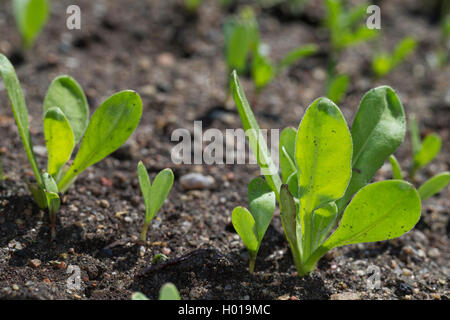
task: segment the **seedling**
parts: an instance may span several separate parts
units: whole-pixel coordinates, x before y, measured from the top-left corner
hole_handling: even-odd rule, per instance
[[[349,82],[348,76],[344,74],[338,74],[336,70],[336,66],[338,62],[340,53],[346,49],[370,40],[374,39],[378,34],[377,30],[368,29],[365,23],[364,19],[366,15],[367,4],[363,3],[350,9],[346,9],[342,0],[325,0],[326,15],[324,21],[324,26],[328,29],[330,37],[330,51],[327,69],[326,96],[335,103],[339,103],[347,90]]]
[[[413,162],[409,172],[409,179],[414,182],[417,171],[421,169],[431,162],[440,152],[442,142],[440,137],[436,133],[431,133],[426,136],[422,142],[421,140],[417,121],[414,116],[409,116],[409,130],[412,144]],[[418,191],[422,201],[431,197],[442,190],[444,188],[450,183],[450,172],[446,171],[435,175],[419,187]],[[400,180],[404,179],[401,167],[398,161],[394,155],[391,155],[389,159],[391,164],[394,179],[398,179]]]
[[[165,201],[173,185],[174,177],[172,170],[167,168],[158,173],[152,185],[147,171],[143,163],[139,161],[138,168],[138,177],[141,191],[143,195],[146,209],[146,213],[141,234],[141,240],[146,242],[146,234],[152,220]]]
[[[278,64],[274,64],[261,48],[265,46],[258,44],[258,50],[255,50],[252,67],[252,77],[258,95],[265,86],[266,86],[277,76],[281,73],[281,71],[298,61],[314,54],[319,50],[316,44],[307,44],[298,47],[288,52],[282,60]]]
[[[299,60],[315,54],[318,50],[317,44],[305,44],[294,49],[289,52],[277,63],[272,62],[268,55],[268,46],[260,42],[260,38],[258,26],[253,10],[247,7],[242,10],[239,17],[228,20],[225,26],[225,36],[227,65],[230,72],[235,69],[239,74],[243,74],[250,69],[253,82],[255,86],[257,95],[277,76],[286,68]],[[252,61],[250,66],[249,61]]]
[[[376,77],[380,77],[384,76],[389,73],[409,56],[413,53],[417,45],[417,41],[412,37],[405,37],[396,45],[392,53],[383,52],[376,55],[373,59],[372,64],[372,68],[374,73]]]
[[[175,285],[171,283],[166,283],[161,287],[158,300],[181,300],[179,293]],[[133,292],[131,299],[134,300],[149,300],[143,293],[139,292],[135,292],[134,294]]]
[[[333,248],[350,244],[379,241],[396,238],[411,230],[420,218],[421,204],[419,194],[412,185],[405,181],[391,180],[368,184],[389,155],[393,153],[403,140],[406,128],[403,108],[395,92],[389,87],[383,86],[370,90],[363,98],[350,131],[340,110],[333,102],[326,98],[318,98],[307,109],[298,129],[286,128],[280,136],[280,157],[281,179],[272,159],[241,86],[236,71],[232,75],[231,85],[234,99],[251,147],[259,165],[263,170],[267,184],[274,193],[280,206],[281,218],[286,237],[290,245],[295,265],[300,276],[306,275],[314,269],[317,262],[325,253]],[[330,235],[336,224],[338,228]],[[255,237],[247,232],[246,237]]]
[[[252,274],[254,271],[256,257],[261,243],[265,233],[272,219],[276,204],[275,194],[263,178],[258,177],[251,181],[248,188],[248,198],[250,211],[240,206],[235,208],[232,213],[232,224],[246,246],[248,250],[250,258],[250,264],[249,269]]]
[[[203,1],[204,0],[184,0],[184,6],[188,12],[193,13],[197,12],[198,8],[199,8]]]
[[[225,51],[226,61],[229,72],[236,69],[239,74],[243,74],[249,65],[247,64],[252,52],[254,52],[258,45],[259,41],[259,36],[258,25],[253,11],[250,7],[246,7],[240,11],[239,16],[230,18],[224,23]]]
[[[50,5],[48,0],[13,0],[13,11],[16,23],[22,38],[22,44],[24,49],[27,49],[31,47],[47,22],[50,9]]]
[[[41,209],[49,208],[53,238],[55,234],[54,226],[56,214],[60,206],[59,193],[64,193],[74,182],[78,175],[116,150],[126,141],[136,128],[142,115],[142,101],[136,92],[129,90],[118,92],[104,101],[94,113],[89,122],[89,107],[83,90],[75,80],[68,76],[59,76],[51,83],[44,101],[43,112],[43,122],[46,145],[48,155],[46,172],[40,172],[33,150],[28,123],[28,111],[21,87],[13,66],[5,56],[0,53],[0,74],[5,85],[22,142],[33,172],[36,183],[26,181],[34,199]],[[68,164],[75,146],[81,141],[80,147],[71,165]]]

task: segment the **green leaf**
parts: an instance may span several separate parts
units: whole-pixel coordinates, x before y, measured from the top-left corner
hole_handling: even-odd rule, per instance
[[[421,145],[421,138],[420,136],[418,123],[416,118],[414,114],[409,115],[409,130],[411,138],[411,141],[413,153],[414,156],[419,150]]]
[[[313,102],[306,112],[301,122],[297,133],[295,155],[295,160],[299,171],[300,199],[301,205],[308,213],[322,205],[342,197],[348,185],[351,175],[352,140],[345,120],[339,108],[331,101],[325,98],[319,98]]]
[[[396,46],[392,55],[392,63],[391,61],[392,66],[396,66],[404,60],[410,55],[412,54],[415,49],[417,45],[417,41],[412,37],[406,37],[400,41]]]
[[[78,153],[66,175],[62,178],[58,185],[61,192],[64,192],[70,181],[87,168],[92,165],[98,162],[119,148],[130,136],[136,128],[140,120],[142,113],[142,102],[139,96],[135,91],[127,90],[115,94],[102,103],[92,116],[79,149]]]
[[[353,195],[362,187],[369,183],[378,169],[382,166],[388,156],[392,154],[403,141],[406,128],[406,122],[402,104],[394,91],[389,86],[382,86],[371,90],[365,94],[362,100],[358,111],[353,122],[351,131],[353,140],[353,152],[352,165],[353,171],[351,181],[344,197],[337,202],[340,213]]]
[[[252,10],[248,7],[241,11],[239,18],[233,18],[227,21],[224,26],[225,40],[225,52],[228,69],[231,70],[235,69],[240,73],[244,72],[247,64],[247,60],[251,52],[256,49],[259,41],[259,35],[258,26]]]
[[[232,75],[231,84],[230,84],[235,102],[246,134],[249,141],[250,147],[256,157],[257,161],[265,176],[269,185],[276,195],[277,199],[279,199],[279,192],[281,185],[281,180],[278,174],[278,169],[272,159],[265,140],[261,133],[257,122],[245,96],[236,71],[233,71]]]
[[[440,151],[441,145],[442,144],[441,139],[437,134],[433,133],[427,135],[423,141],[418,151],[414,156],[413,165],[413,171],[416,171],[431,162],[437,155]]]
[[[391,64],[391,59],[389,55],[384,53],[378,53],[380,54],[376,54],[372,62],[372,68],[374,72],[377,77],[381,77],[389,73],[392,67]]]
[[[291,65],[297,61],[301,59],[305,58],[314,54],[318,52],[318,46],[314,44],[306,44],[304,45],[294,49],[286,54],[284,58],[281,61],[278,67],[279,70],[283,69]]]
[[[45,25],[47,21],[49,14],[49,4],[48,0],[13,0],[13,11],[16,23],[23,39],[24,47],[28,48],[32,46],[36,38],[39,34]]]
[[[34,155],[32,145],[28,122],[28,113],[26,104],[21,87],[13,66],[10,62],[4,55],[0,53],[0,75],[2,78],[10,101],[12,110],[19,132],[23,144],[38,185],[42,188],[43,184],[41,174]]]
[[[238,206],[232,212],[232,222],[233,226],[240,237],[249,251],[251,255],[255,255],[258,250],[259,245],[258,236],[256,232],[256,224],[255,220],[250,212],[244,207]]]
[[[131,300],[149,300],[143,293],[139,292],[134,292],[132,295]]]
[[[300,201],[300,214],[302,233],[302,260],[308,259],[312,251],[315,239],[313,224],[313,211],[318,208],[343,196],[350,180],[351,175],[352,139],[345,120],[340,110],[333,102],[326,98],[319,98],[313,102],[306,112],[301,122],[297,133],[295,159],[298,168]]]
[[[297,267],[301,265],[301,245],[300,245],[302,233],[301,227],[301,223],[297,214],[297,207],[295,203],[294,199],[289,191],[288,186],[284,184],[281,186],[280,193],[280,200],[281,206],[283,210],[280,214],[283,227],[286,237],[290,246],[294,261]]]
[[[338,217],[338,209],[335,203],[333,202],[315,210],[313,216],[313,243],[312,250],[318,247],[325,239],[335,224],[336,220]]]
[[[147,198],[146,202],[146,222],[150,222],[161,207],[166,199],[173,185],[174,180],[174,176],[172,170],[167,168],[157,174],[154,180],[149,193],[145,194],[143,198]],[[138,177],[141,184],[141,172]],[[144,188],[146,188],[145,183],[144,184]],[[150,181],[147,182],[150,184]]]
[[[66,75],[57,77],[53,80],[47,92],[44,102],[44,115],[50,108],[59,107],[66,117],[73,131],[75,138],[75,144],[77,144],[82,138],[88,124],[89,118],[89,108],[87,99],[80,85],[72,78]]]
[[[268,58],[258,53],[257,49],[255,55],[253,59],[252,70],[252,76],[256,89],[260,90],[268,84],[273,79],[275,72],[274,68]]]
[[[261,177],[257,177],[250,182],[248,188],[248,197],[250,212],[254,218],[255,224],[255,229],[257,236],[258,244],[258,248],[268,227],[272,219],[274,212],[276,204],[276,199],[275,194],[265,180]]]
[[[418,191],[422,201],[427,199],[439,192],[443,189],[449,184],[450,180],[450,172],[443,172],[434,176],[428,180],[421,186],[419,187]]]
[[[392,174],[394,179],[403,180],[403,177],[401,167],[398,161],[394,155],[391,155],[389,158],[390,163],[392,168]]]
[[[48,109],[44,116],[44,132],[48,156],[48,165],[47,169],[48,173],[56,179],[62,167],[70,158],[75,145],[74,135],[71,127],[63,112],[58,107],[55,107]]]
[[[343,74],[344,75],[339,75],[333,78],[330,83],[327,90],[327,94],[326,94],[329,99],[335,103],[339,103],[342,98],[346,92],[349,82],[349,78],[347,75]]]
[[[338,228],[322,246],[328,249],[355,243],[373,242],[391,239],[401,236],[413,228],[420,219],[421,207],[421,202],[418,193],[412,185],[404,181],[395,180],[377,182],[366,186],[359,191],[347,207]]]
[[[286,127],[282,132],[280,136],[279,147],[279,151],[280,165],[283,183],[287,183],[288,178],[290,177],[293,172],[296,172],[296,169],[294,161],[295,147],[295,141],[297,133],[295,129],[291,127]]]
[[[161,287],[159,295],[159,300],[181,300],[179,293],[175,285],[171,283],[166,283]]]
[[[150,178],[148,174],[147,170],[141,160],[138,164],[138,178],[140,187],[144,200],[145,207],[147,212],[146,213],[146,218],[148,214],[149,215],[150,206],[151,184]]]

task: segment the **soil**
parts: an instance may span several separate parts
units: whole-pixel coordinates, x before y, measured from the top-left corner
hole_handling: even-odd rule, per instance
[[[230,222],[231,211],[237,205],[247,205],[247,183],[260,173],[256,165],[174,165],[171,160],[171,132],[177,128],[193,128],[193,120],[203,120],[203,128],[241,128],[240,120],[233,105],[224,105],[227,73],[223,55],[222,25],[228,14],[214,1],[205,1],[197,15],[188,15],[179,6],[179,1],[158,0],[136,1],[53,0],[49,23],[33,48],[25,54],[19,54],[20,39],[15,28],[9,0],[0,2],[0,50],[13,61],[26,96],[34,146],[44,146],[41,120],[42,102],[49,84],[56,75],[65,74],[73,76],[85,89],[92,112],[107,97],[118,90],[133,89],[140,93],[144,103],[144,113],[139,127],[128,143],[112,155],[85,171],[65,195],[58,217],[56,241],[50,241],[48,215],[33,203],[22,177],[30,171],[3,85],[0,83],[0,146],[4,148],[3,173],[8,177],[0,182],[0,299],[130,299],[132,292],[140,291],[155,300],[162,284],[169,281],[177,286],[184,299],[447,299],[449,266],[448,236],[449,230],[449,188],[424,202],[421,220],[412,231],[398,239],[369,244],[353,245],[333,250],[320,261],[316,270],[309,277],[297,277],[277,212],[262,243],[254,276],[247,272],[248,254]],[[381,1],[383,34],[377,45],[390,49],[401,37],[412,34],[419,40],[419,47],[411,57],[386,77],[375,81],[370,71],[373,44],[364,44],[346,51],[341,58],[337,69],[351,76],[350,90],[340,106],[350,124],[363,94],[372,87],[383,84],[391,85],[398,92],[407,113],[416,113],[420,120],[421,133],[437,132],[443,139],[442,151],[435,161],[417,175],[419,184],[434,174],[449,169],[450,66],[432,68],[427,61],[439,45],[439,29],[432,12],[422,9],[422,1]],[[279,77],[262,92],[254,109],[262,128],[296,127],[307,105],[323,94],[328,43],[327,33],[320,26],[323,9],[318,1],[311,2],[299,18],[286,16],[282,10],[262,10],[258,15],[263,40],[270,45],[272,58],[278,60],[290,49],[307,42],[318,43],[323,53],[299,62]],[[153,222],[145,246],[138,241],[145,209],[138,185],[136,169],[139,160],[143,160],[152,178],[163,168],[171,167],[175,174],[175,183],[168,199]],[[191,172],[214,176],[215,182],[211,189],[186,191],[179,183],[180,177]],[[79,4],[82,14],[82,30],[69,31],[65,26],[66,9],[69,4]],[[71,273],[69,266],[78,266],[81,272],[81,288],[69,290],[67,283]],[[396,154],[405,169],[410,163],[410,144],[407,138]],[[377,173],[375,180],[391,178],[389,166],[385,165]],[[251,82],[243,77],[244,88],[250,99],[254,98]],[[160,264],[151,264],[154,256],[161,253],[170,259]],[[45,154],[37,152],[40,167],[45,167]],[[381,285],[373,290],[367,286],[378,277]]]

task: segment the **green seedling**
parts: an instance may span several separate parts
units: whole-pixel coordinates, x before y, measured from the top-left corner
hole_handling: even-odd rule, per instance
[[[287,53],[278,64],[274,64],[267,55],[265,55],[261,49],[262,45],[259,43],[257,51],[256,49],[253,56],[252,71],[252,77],[257,93],[260,93],[262,89],[266,86],[287,67],[300,60],[317,53],[318,49],[317,45],[313,44],[306,44],[296,48]]]
[[[380,77],[384,76],[389,73],[409,56],[413,53],[417,45],[417,41],[412,37],[404,37],[395,47],[392,53],[387,53],[385,52],[379,53],[373,58],[372,63],[372,68],[374,73],[376,77]]]
[[[27,49],[31,47],[47,22],[50,10],[50,5],[48,0],[13,0],[13,10],[15,21],[22,38],[23,49]]]
[[[163,204],[167,197],[173,185],[174,177],[172,170],[167,168],[158,173],[152,185],[147,171],[143,163],[139,161],[138,168],[138,177],[141,191],[143,195],[146,211],[143,228],[141,234],[141,240],[146,242],[146,234],[152,220]]]
[[[193,13],[197,12],[198,8],[199,8],[203,1],[204,0],[184,0],[184,6],[188,12]]]
[[[181,300],[181,298],[177,289],[175,285],[171,283],[166,283],[161,287],[158,300]],[[133,292],[131,299],[134,300],[150,300],[143,293],[139,292],[135,292],[134,294]]]
[[[248,68],[248,62],[251,55],[257,47],[259,42],[259,36],[258,25],[253,10],[249,7],[245,7],[240,12],[239,16],[230,18],[224,23],[225,51],[226,62],[229,72],[236,69],[239,74],[243,74]]]
[[[409,117],[409,130],[412,144],[413,162],[409,172],[409,179],[415,183],[415,177],[417,172],[431,162],[439,153],[442,145],[441,139],[436,133],[430,133],[421,141],[418,125],[416,118],[413,115]],[[420,196],[423,201],[436,194],[446,187],[450,182],[450,172],[447,171],[437,174],[429,179],[419,187],[418,191]],[[401,180],[404,179],[400,164],[394,155],[391,155],[389,159],[392,169],[393,178]]]
[[[336,68],[341,52],[346,49],[368,41],[374,39],[378,34],[377,30],[367,28],[365,23],[367,4],[364,3],[349,9],[345,8],[343,0],[324,0],[326,13],[324,21],[324,26],[328,29],[330,40],[330,50],[327,69],[327,78],[325,91],[327,97],[337,104],[345,94],[347,90],[349,82],[348,76],[344,74],[338,74]]]
[[[261,242],[273,216],[276,205],[276,201],[275,194],[263,178],[258,177],[251,181],[248,188],[248,198],[250,211],[242,207],[236,207],[232,213],[232,223],[235,229],[243,241],[248,250],[250,258],[250,264],[249,269],[252,274],[254,271],[256,258]]]
[[[231,81],[232,93],[252,150],[259,165],[263,170],[267,184],[274,193],[280,206],[281,218],[286,237],[289,242],[294,262],[300,276],[306,275],[314,269],[317,262],[326,252],[336,247],[357,243],[380,241],[399,237],[413,228],[420,218],[421,208],[420,196],[414,187],[406,181],[390,180],[369,184],[375,173],[402,142],[406,129],[406,122],[402,105],[396,94],[390,87],[382,86],[371,90],[363,97],[350,131],[340,110],[333,102],[326,98],[318,98],[307,109],[298,129],[286,128],[280,136],[280,158],[281,178],[272,159],[252,111],[248,103],[235,71]],[[246,233],[246,237],[256,237]]]
[[[43,109],[43,122],[45,139],[48,158],[46,172],[42,173],[39,168],[34,154],[28,122],[28,113],[25,100],[19,80],[11,63],[4,55],[0,54],[0,74],[5,86],[23,145],[34,174],[35,182],[26,181],[32,195],[39,207],[43,209],[48,208],[52,224],[52,235],[55,235],[54,224],[55,215],[59,208],[60,202],[58,194],[63,193],[73,184],[78,175],[116,150],[126,141],[136,128],[142,115],[142,101],[136,92],[129,90],[119,92],[111,96],[100,105],[89,121],[89,108],[84,92],[78,83],[72,78],[68,76],[57,77],[51,84],[45,97]],[[74,148],[80,142],[79,150],[70,166],[69,164]]]

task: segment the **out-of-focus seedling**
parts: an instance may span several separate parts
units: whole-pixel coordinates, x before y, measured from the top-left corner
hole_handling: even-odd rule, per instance
[[[5,56],[0,53],[0,75],[5,86],[23,145],[34,174],[35,182],[26,181],[29,189],[38,206],[43,209],[48,208],[52,225],[52,236],[55,235],[54,225],[56,213],[60,207],[59,193],[64,193],[74,182],[78,175],[116,150],[126,141],[136,128],[142,115],[142,101],[136,92],[129,90],[119,92],[111,96],[100,105],[89,121],[89,109],[85,95],[79,84],[72,78],[68,76],[59,76],[51,83],[44,101],[43,114],[44,133],[48,158],[46,172],[42,173],[39,168],[34,154],[28,122],[28,111],[21,87],[13,66]],[[75,147],[80,141],[80,146],[72,164],[68,165]]]
[[[254,271],[255,263],[258,251],[263,238],[273,216],[276,205],[276,201],[275,194],[263,178],[258,177],[252,180],[248,187],[248,194],[249,210],[240,206],[235,208],[232,213],[232,224],[246,246],[249,253],[250,261],[249,269],[252,274]]]
[[[203,1],[204,0],[184,0],[184,6],[188,12],[193,13],[197,12],[198,8],[199,8]]]
[[[252,77],[256,90],[257,94],[275,78],[281,71],[298,61],[314,54],[319,50],[316,44],[306,44],[296,48],[287,53],[278,64],[273,63],[270,59],[263,51],[264,45],[259,44],[257,49],[254,53],[252,67]]]
[[[173,185],[174,177],[172,170],[167,168],[159,172],[152,184],[151,184],[149,176],[144,164],[140,161],[138,165],[138,177],[141,191],[143,195],[146,211],[144,222],[141,234],[141,240],[146,241],[146,234],[152,220],[165,201]]]
[[[336,70],[336,66],[339,60],[340,53],[346,49],[364,42],[374,39],[378,34],[377,30],[367,28],[365,22],[367,3],[360,4],[352,8],[347,9],[344,4],[344,0],[324,0],[326,12],[324,23],[325,27],[328,29],[330,37],[330,51],[327,69],[326,96],[331,99],[334,103],[338,103],[344,95],[347,89],[349,82],[348,76],[343,74],[338,74]]]
[[[50,5],[48,0],[13,0],[13,11],[16,23],[22,38],[23,48],[27,49],[31,47],[47,22],[50,9]]]
[[[171,283],[166,283],[161,287],[158,300],[181,300],[181,298],[177,289],[175,285]],[[134,292],[132,295],[131,299],[134,300],[149,300],[143,293],[139,292]]]
[[[229,72],[236,69],[239,74],[243,74],[248,67],[248,62],[251,55],[257,47],[259,42],[259,36],[258,25],[253,11],[250,7],[246,7],[241,10],[240,15],[227,19],[224,25],[225,47],[225,53],[226,61]]]
[[[333,248],[350,244],[380,241],[399,237],[413,228],[420,218],[421,204],[419,194],[412,185],[404,181],[394,180],[377,182],[369,184],[375,173],[402,142],[406,129],[406,122],[402,105],[396,94],[390,87],[382,86],[368,91],[362,100],[350,131],[340,109],[328,98],[319,98],[312,103],[304,114],[298,129],[286,128],[280,136],[280,165],[282,177],[280,178],[265,141],[243,91],[235,71],[231,80],[232,93],[252,150],[264,174],[267,184],[260,184],[263,190],[271,189],[279,203],[283,227],[290,246],[295,265],[300,277],[313,271],[317,262],[325,253]],[[255,249],[255,229],[250,232],[249,228],[238,231],[242,238],[251,238]],[[336,230],[332,233],[333,228],[337,225]]]
[[[392,53],[383,52],[376,54],[372,61],[372,68],[374,73],[376,77],[380,77],[384,76],[389,73],[409,56],[413,53],[417,45],[417,41],[412,37],[405,37],[396,45]]]
[[[412,144],[413,162],[409,172],[409,179],[414,182],[415,178],[417,172],[431,162],[440,152],[442,142],[440,137],[435,133],[430,133],[421,141],[418,124],[414,115],[409,116],[409,130]],[[447,171],[437,174],[429,179],[419,187],[418,191],[421,197],[422,201],[436,194],[446,187],[450,182],[450,172]],[[394,155],[391,155],[389,160],[391,164],[393,177],[400,180],[404,179],[401,167]]]

